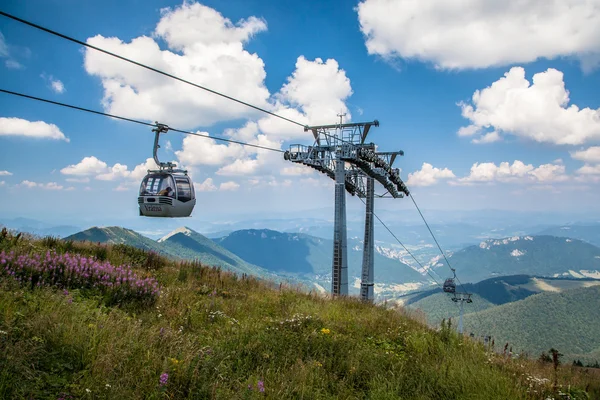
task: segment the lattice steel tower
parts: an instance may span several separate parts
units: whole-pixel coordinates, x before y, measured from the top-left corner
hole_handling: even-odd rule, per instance
[[[366,211],[363,261],[361,277],[361,298],[365,300],[373,300],[374,270],[374,238],[373,213],[375,196],[399,198],[410,193],[400,178],[398,169],[391,167],[397,155],[403,155],[403,151],[380,153],[376,152],[375,143],[364,143],[371,126],[379,127],[379,121],[343,124],[341,118],[346,114],[339,114],[340,124],[305,127],[305,131],[312,131],[315,141],[313,146],[294,144],[284,155],[284,159],[311,167],[327,175],[335,181],[334,234],[332,270],[332,295],[348,295],[347,237],[345,192],[366,199]],[[382,195],[376,195],[374,185],[376,179],[387,191]]]

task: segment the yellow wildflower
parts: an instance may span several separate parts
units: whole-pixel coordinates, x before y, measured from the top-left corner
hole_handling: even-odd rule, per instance
[[[321,331],[322,334],[330,334],[330,329],[324,328],[322,328]]]

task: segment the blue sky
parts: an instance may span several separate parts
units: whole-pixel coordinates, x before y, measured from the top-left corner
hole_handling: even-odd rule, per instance
[[[471,0],[468,11],[442,1],[439,7],[413,6],[404,0],[326,1],[234,1],[221,2],[123,1],[83,2],[59,0],[4,1],[1,10],[105,48],[169,71],[204,85],[309,123],[335,123],[337,112],[345,107],[352,121],[380,120],[381,126],[371,131],[371,139],[384,151],[404,149],[405,156],[396,162],[418,202],[427,208],[446,209],[567,210],[595,210],[600,199],[600,68],[600,5],[596,0],[564,11],[559,4],[545,9],[534,1],[519,10],[511,0],[493,9],[484,0]],[[135,217],[139,176],[152,150],[152,132],[144,127],[0,93],[0,180],[3,190],[1,216],[62,216],[74,222],[92,214]],[[266,116],[242,109],[203,91],[155,75],[0,16],[0,88],[149,121],[285,149],[292,143],[311,144],[310,136],[296,126],[282,122],[274,128]],[[193,215],[268,212],[333,206],[333,186],[324,175],[300,174],[277,153],[263,154],[232,147],[215,147],[218,143],[171,133],[164,137],[160,156],[186,165],[197,185],[198,203]],[[408,199],[386,200],[381,209],[413,210]],[[478,102],[471,98],[477,90],[483,91]],[[358,200],[351,198],[348,206],[358,207]]]

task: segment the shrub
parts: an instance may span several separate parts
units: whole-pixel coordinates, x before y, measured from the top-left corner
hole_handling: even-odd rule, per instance
[[[67,289],[85,289],[100,292],[110,304],[133,300],[144,302],[153,303],[160,294],[157,282],[152,278],[143,279],[137,276],[129,266],[123,266],[115,267],[108,262],[100,262],[96,258],[67,253],[61,254],[48,251],[42,255],[38,253],[18,255],[14,252],[7,253],[3,251],[0,254],[0,276],[11,277],[22,284],[27,285],[33,288],[43,286],[52,286]]]

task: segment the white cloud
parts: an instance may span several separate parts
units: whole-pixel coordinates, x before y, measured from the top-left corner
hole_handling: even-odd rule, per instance
[[[2,33],[0,31],[0,57],[8,57],[9,53],[7,44],[6,43],[5,39]]]
[[[39,76],[43,79],[49,84],[49,88],[55,92],[55,93],[62,94],[66,90],[63,83],[60,80],[56,79],[51,75],[47,75],[43,73]]]
[[[430,163],[423,163],[421,170],[408,174],[407,187],[416,186],[429,186],[437,183],[438,180],[456,178],[453,172],[447,168],[442,169],[433,167]]]
[[[564,145],[577,145],[600,138],[600,109],[596,110],[588,108],[579,109],[576,105],[567,106],[569,102],[569,93],[565,88],[562,72],[551,68],[545,71],[534,75],[531,84],[525,78],[525,70],[521,67],[513,67],[501,78],[490,86],[473,94],[472,105],[460,103],[463,117],[471,120],[471,125],[459,129],[458,136],[471,136],[484,133],[489,127],[495,132],[509,134],[536,141]]]
[[[67,178],[66,180],[67,182],[76,183],[89,183],[90,179],[86,177],[84,178]]]
[[[233,163],[225,166],[219,169],[216,173],[218,175],[231,176],[248,175],[252,174],[256,172],[259,166],[259,160],[255,159],[236,159]]]
[[[295,70],[281,89],[278,97],[295,107],[299,107],[307,117],[311,125],[328,124],[334,123],[338,120],[336,116],[339,112],[346,113],[346,120],[351,120],[351,115],[344,101],[353,93],[350,82],[336,60],[330,58],[324,62],[319,57],[312,61],[306,60],[302,55],[297,60]]]
[[[459,69],[482,68],[532,62],[539,58],[553,59],[562,56],[577,56],[582,62],[582,68],[587,71],[598,65],[600,61],[600,2],[596,0],[581,1],[577,0],[550,1],[540,0],[521,1],[513,0],[501,1],[479,0],[450,1],[444,0],[414,1],[410,0],[363,0],[356,8],[361,30],[365,37],[368,52],[392,60],[397,58],[430,62],[440,69]]]
[[[25,180],[21,182],[20,186],[28,188],[39,188],[47,190],[61,190],[64,188],[63,186],[56,183],[57,182],[41,183],[34,182],[27,180]]]
[[[278,93],[273,96],[277,104],[276,113],[304,124],[332,124],[336,122],[336,113],[346,112],[347,121],[351,116],[343,100],[352,95],[351,83],[335,60],[331,59],[324,62],[320,59],[310,61],[301,56],[297,59],[296,68]],[[213,156],[226,165],[216,172],[220,175],[243,175],[262,174],[279,169],[283,175],[299,174],[300,168],[285,161],[280,153],[248,147],[238,149],[231,144],[212,152]],[[270,148],[281,149],[282,142],[288,140],[302,140],[310,142],[313,135],[300,127],[272,116],[266,116],[255,122],[251,120],[239,129],[229,129],[225,133],[234,139]],[[198,149],[191,153],[199,163]],[[312,172],[309,168],[304,168],[304,175]],[[181,161],[188,160],[177,154]],[[234,161],[228,163],[228,157]],[[210,143],[203,146],[213,146]]]
[[[587,163],[600,163],[600,146],[594,146],[584,150],[576,151],[570,153],[572,158],[578,160],[583,161]]]
[[[560,164],[545,164],[535,167],[531,164],[525,164],[521,161],[515,160],[511,166],[508,162],[501,162],[498,166],[494,163],[489,162],[485,163],[476,163],[471,167],[470,174],[466,177],[458,179],[454,184],[466,184],[490,182],[508,182],[523,183],[530,182],[534,183],[545,182],[557,182],[569,179],[565,174],[565,166]]]
[[[95,177],[99,180],[111,181],[115,180],[130,177],[131,173],[128,169],[127,165],[124,165],[117,163],[112,167],[108,168],[108,172],[100,174]]]
[[[75,187],[71,186],[67,188],[66,187],[65,191],[74,191],[75,189]]]
[[[78,164],[70,165],[60,170],[61,174],[82,177],[84,178],[67,178],[66,181],[84,183],[90,182],[88,177],[95,177],[95,179],[106,181],[112,181],[124,179],[131,180],[135,182],[141,181],[149,169],[157,169],[158,167],[152,158],[148,158],[145,162],[138,165],[131,172],[126,165],[117,163],[110,167],[103,161],[94,156],[84,157]]]
[[[231,181],[229,181],[220,184],[219,190],[224,191],[235,191],[235,190],[239,189],[240,185],[235,182]]]
[[[214,184],[212,178],[207,178],[205,181],[199,184],[194,184],[194,188],[196,192],[206,192],[215,191],[218,189],[217,188]]]
[[[112,190],[115,191],[129,191],[133,189],[133,187],[124,183],[120,183],[117,187]]]
[[[10,69],[21,69],[25,67],[14,59],[10,59],[5,61],[5,66]]]
[[[12,57],[10,53],[9,48],[4,37],[0,31],[0,58],[6,58],[5,67],[11,69],[22,69],[24,65],[22,65]]]
[[[78,164],[70,165],[60,170],[61,173],[66,175],[87,176],[100,174],[107,173],[108,167],[106,163],[93,156],[85,157]]]
[[[174,152],[180,162],[186,165],[192,166],[205,165],[210,165],[215,166],[222,165],[245,154],[243,146],[238,144],[218,144],[216,140],[211,138],[188,135],[183,139],[182,150]],[[206,132],[197,132],[202,135],[210,135]]]
[[[281,171],[281,175],[288,176],[312,175],[316,174],[316,172],[314,169],[304,166],[293,165],[289,167],[284,167]]]
[[[5,170],[1,170],[3,171],[0,171],[0,176],[11,176],[14,174],[10,172]]]
[[[141,181],[147,174],[148,170],[155,170],[159,168],[155,162],[153,158],[147,158],[145,162],[138,165],[134,168],[129,177],[137,181]]]
[[[59,94],[64,92],[65,91],[64,84],[59,80],[54,80],[51,82],[51,86],[54,91]]]
[[[594,165],[585,164],[583,167],[580,168],[575,172],[581,175],[600,175],[600,164]]]
[[[262,59],[244,49],[244,45],[254,35],[267,29],[265,21],[252,16],[235,24],[215,10],[199,3],[185,2],[180,6],[161,10],[162,15],[153,33],[154,38],[165,42],[169,49],[161,50],[157,41],[151,37],[140,36],[127,43],[116,37],[108,38],[98,35],[87,39],[87,43],[97,46],[230,96],[258,106],[268,107],[269,92],[263,83],[266,75]],[[216,95],[138,67],[93,50],[86,48],[84,64],[87,73],[101,78],[104,91],[104,105],[106,111],[127,117],[149,120],[168,121],[179,128],[190,128],[210,125],[217,122],[257,115],[255,110]]]
[[[5,181],[0,181],[0,186],[1,186],[5,185]]]
[[[42,121],[36,121],[34,122],[18,118],[10,117],[8,118],[0,117],[0,136],[21,136],[39,138],[46,138],[60,140],[70,141],[60,130],[56,125],[47,123]]]
[[[491,132],[490,132],[483,135],[479,138],[475,138],[471,141],[476,144],[482,144],[493,143],[502,140],[501,136],[495,131]]]

